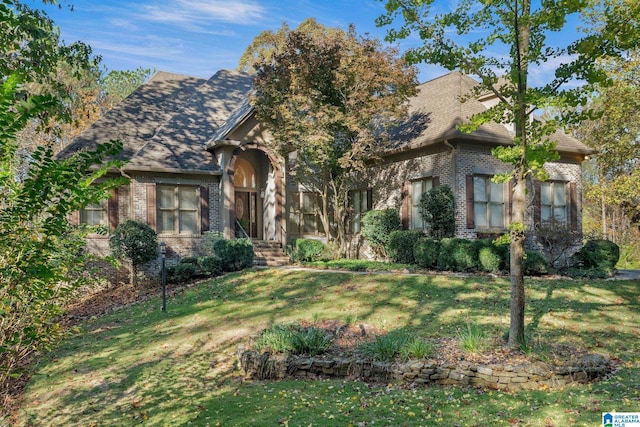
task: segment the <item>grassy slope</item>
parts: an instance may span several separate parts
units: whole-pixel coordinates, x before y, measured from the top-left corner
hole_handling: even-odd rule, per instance
[[[640,282],[630,282],[530,280],[527,285],[527,322],[533,335],[539,341],[567,342],[621,358],[621,370],[604,382],[559,390],[508,394],[497,392],[430,387],[410,390],[343,381],[242,383],[232,365],[236,346],[272,322],[355,317],[360,321],[391,329],[407,325],[423,336],[449,336],[469,321],[483,324],[487,334],[499,336],[508,329],[509,283],[504,279],[435,276],[359,275],[344,273],[265,270],[236,274],[200,285],[170,300],[167,313],[160,312],[158,298],[94,320],[85,326],[86,332],[66,340],[60,348],[45,357],[27,389],[21,412],[21,423],[31,425],[166,425],[291,425],[395,425],[449,425],[476,426],[499,425],[542,426],[599,425],[602,411],[638,411],[640,404]]]

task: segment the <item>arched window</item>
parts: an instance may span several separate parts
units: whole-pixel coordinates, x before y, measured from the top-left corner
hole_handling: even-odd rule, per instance
[[[235,166],[234,181],[234,186],[237,188],[246,188],[253,189],[257,187],[257,183],[256,174],[254,169],[252,165],[246,160],[241,158],[237,158]]]

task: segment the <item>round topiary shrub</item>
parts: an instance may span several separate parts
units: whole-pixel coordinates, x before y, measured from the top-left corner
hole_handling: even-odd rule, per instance
[[[477,265],[478,270],[491,273],[496,273],[507,266],[508,249],[506,245],[493,243],[495,242],[490,239],[479,239],[474,241],[474,245],[478,254]]]
[[[293,250],[293,259],[297,262],[311,262],[319,260],[325,252],[326,247],[321,241],[312,239],[304,239],[300,238],[295,240]]]
[[[109,245],[113,256],[118,259],[131,262],[131,281],[136,287],[137,283],[138,268],[157,258],[159,254],[157,236],[156,232],[145,223],[131,220],[127,220],[119,224],[109,239]]]
[[[254,255],[253,246],[250,239],[243,238],[243,239],[228,240],[224,239],[214,240],[213,245],[214,255],[218,257],[221,261],[221,267],[223,271],[236,271],[251,267],[253,264]]]
[[[399,213],[396,209],[386,209],[382,210],[376,210],[368,211],[364,216],[362,220],[362,225],[361,234],[369,244],[377,257],[383,258],[387,258],[386,250],[391,233],[397,230],[401,230],[402,226]]]
[[[415,264],[416,262],[414,256],[414,247],[417,242],[426,237],[421,230],[396,230],[391,233],[389,237],[389,241],[387,245],[387,252],[388,258],[391,262],[409,264]]]
[[[437,266],[439,270],[448,271],[463,272],[474,271],[477,267],[477,249],[472,240],[454,238],[446,238],[441,240],[440,252],[438,258]]]
[[[430,269],[436,267],[440,248],[440,243],[434,239],[426,238],[416,242],[413,249],[415,262],[421,267]]]

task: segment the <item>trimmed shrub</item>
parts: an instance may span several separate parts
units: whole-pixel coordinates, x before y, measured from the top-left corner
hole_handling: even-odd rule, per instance
[[[412,264],[416,263],[414,256],[414,247],[416,243],[425,238],[424,233],[420,230],[397,230],[390,233],[389,240],[387,247],[387,254],[390,261],[397,263]]]
[[[179,263],[178,265],[167,267],[167,280],[172,283],[178,284],[187,282],[189,280],[195,275],[196,271],[196,266],[191,263]]]
[[[216,276],[222,273],[222,263],[219,257],[213,256],[204,256],[197,259],[197,264],[202,274],[209,276]]]
[[[109,239],[109,245],[113,255],[115,258],[128,260],[132,264],[131,276],[131,280],[134,285],[137,285],[137,275],[139,267],[157,258],[159,254],[159,250],[156,232],[145,223],[131,220],[126,220],[118,225]]]
[[[608,240],[600,239],[588,240],[585,245],[575,254],[573,258],[575,266],[584,269],[592,269],[601,270],[607,273],[613,272],[620,256],[620,250],[618,245]]]
[[[478,256],[477,268],[481,271],[493,273],[496,273],[507,267],[508,247],[502,244],[496,244],[492,239],[479,239],[474,241],[474,243]]]
[[[477,249],[472,240],[453,238],[446,238],[441,240],[441,245],[437,265],[438,269],[447,271],[466,272],[476,270],[477,262]]]
[[[455,219],[454,196],[450,187],[446,185],[440,185],[423,194],[419,203],[419,207],[422,218],[428,225],[428,235],[435,239],[450,238],[455,235]]]
[[[198,258],[196,257],[184,257],[180,259],[179,263],[184,264],[190,264],[197,265],[198,263]]]
[[[525,256],[523,264],[524,274],[527,275],[542,275],[548,273],[548,262],[544,256],[540,252],[527,250],[525,252]]]
[[[394,231],[403,229],[398,210],[394,209],[385,209],[383,210],[373,210],[366,212],[362,220],[362,225],[361,234],[369,244],[377,257],[387,258],[386,250],[389,242],[390,234]]]
[[[426,268],[433,268],[437,266],[438,257],[440,249],[440,243],[437,241],[429,238],[425,238],[416,242],[413,249],[415,262],[421,267]]]
[[[228,271],[228,272],[241,270],[245,268],[250,268],[253,264],[254,253],[253,250],[253,246],[250,239],[238,239],[230,240],[220,239],[213,242],[214,255],[220,259],[222,271]]]
[[[301,239],[303,238],[295,240],[293,248],[293,258],[295,262],[311,262],[320,260],[325,251],[326,248],[322,241],[311,239]]]

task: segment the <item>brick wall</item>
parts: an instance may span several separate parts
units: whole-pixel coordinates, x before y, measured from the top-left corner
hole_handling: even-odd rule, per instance
[[[467,144],[457,144],[455,151],[448,147],[436,148],[426,154],[417,152],[404,154],[405,158],[401,158],[370,168],[360,179],[362,187],[372,187],[373,209],[395,208],[401,211],[404,182],[427,177],[439,176],[440,184],[452,187],[455,199],[456,223],[456,237],[474,239],[479,237],[478,232],[475,228],[467,228],[466,195],[466,176],[475,174],[492,175],[507,172],[512,168],[492,156],[490,147]],[[560,161],[547,163],[544,168],[550,174],[550,180],[576,183],[577,192],[577,229],[582,230],[581,212],[582,208],[582,175],[580,162],[574,159],[561,159]],[[526,223],[529,228],[533,228],[533,205],[534,201],[533,186],[529,182],[526,201]],[[361,256],[367,256],[366,244],[357,236],[352,236],[352,246],[358,248],[354,252]]]
[[[140,174],[131,176],[129,186],[125,186],[118,189],[118,223],[131,219],[147,223],[147,184],[151,183],[160,184],[179,184],[199,186],[207,186],[209,190],[209,219],[211,231],[220,231],[220,195],[219,180],[217,176],[195,177],[191,176],[155,175]],[[167,265],[175,265],[182,257],[203,255],[203,240],[202,235],[181,235],[164,233],[158,235],[158,242],[164,241],[167,245]],[[110,252],[108,240],[109,236],[91,235],[87,240],[87,248],[90,253],[101,257],[108,256]],[[119,281],[128,280],[126,264],[118,272],[104,263],[102,271],[111,281]],[[160,268],[160,257],[154,262],[150,262],[144,269],[144,275],[149,280],[155,280],[159,274]]]

